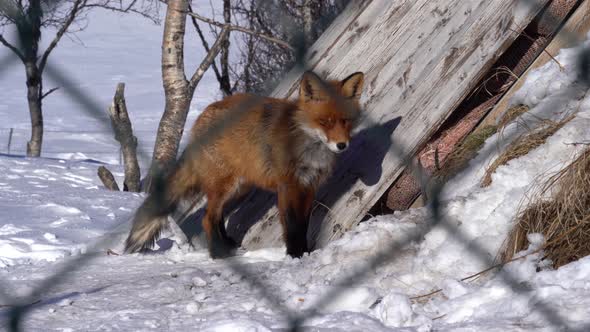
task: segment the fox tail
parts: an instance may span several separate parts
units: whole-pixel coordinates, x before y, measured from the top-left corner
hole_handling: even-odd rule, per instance
[[[136,211],[130,232],[125,242],[125,253],[132,253],[142,251],[146,249],[152,248],[162,231],[167,225],[167,216],[175,211],[181,199],[185,198],[189,194],[196,195],[194,194],[202,195],[195,185],[191,185],[191,181],[186,181],[186,175],[190,176],[190,169],[185,165],[176,170],[165,180],[161,179],[155,181],[153,190]]]

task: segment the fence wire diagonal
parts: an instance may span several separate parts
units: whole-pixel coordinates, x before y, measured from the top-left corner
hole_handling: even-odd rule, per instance
[[[316,315],[327,305],[337,297],[341,289],[353,286],[366,278],[369,272],[382,265],[396,260],[402,250],[412,243],[419,243],[435,227],[442,227],[485,265],[492,266],[493,262],[486,250],[473,241],[450,221],[443,211],[441,202],[444,185],[431,185],[431,180],[422,167],[408,159],[403,166],[411,170],[429,199],[428,208],[430,215],[424,227],[418,228],[399,241],[393,242],[356,271],[335,282],[336,287],[331,289],[314,303],[310,308],[302,312],[297,312],[289,308],[276,295],[269,293],[267,285],[260,279],[245,265],[234,259],[227,259],[222,262],[239,275],[267,301],[283,315],[290,331],[299,331],[304,328],[307,320]],[[72,272],[83,267],[93,259],[103,254],[99,251],[93,249],[112,244],[107,236],[90,246],[87,252],[63,263],[54,274],[40,282],[27,296],[18,299],[11,297],[7,281],[0,280],[0,298],[13,306],[8,316],[8,327],[13,331],[20,331],[24,320],[31,309],[31,304],[72,276]],[[253,97],[247,102],[226,113],[233,115],[223,117],[186,147],[181,158],[173,167],[179,167],[184,158],[194,159],[198,158],[204,147],[222,134],[224,130],[239,122],[247,111],[262,101],[262,97]],[[104,127],[110,129],[110,120],[98,102],[69,78],[63,71],[52,65],[47,65],[46,74],[59,83],[71,98],[79,103],[87,114],[104,123]],[[258,4],[281,20],[285,21],[291,35],[291,42],[295,47],[295,66],[301,69],[312,68],[306,61],[306,46],[305,37],[299,24],[288,15],[279,3],[259,0]],[[551,304],[531,299],[528,303],[532,311],[538,311],[552,327],[568,329],[567,322]],[[516,277],[506,269],[500,269],[497,275],[515,294],[526,294],[535,291],[532,287],[520,283]],[[588,86],[590,82],[590,50],[586,49],[580,54],[578,64],[579,80]],[[21,48],[26,48],[28,39],[26,20],[14,19],[20,23],[19,34]],[[406,156],[406,149],[392,139],[387,156]],[[156,183],[163,184],[156,187],[155,197],[162,197],[167,184],[161,174],[156,177]],[[0,59],[0,73],[8,68],[17,57],[11,56]],[[577,44],[582,43],[575,33],[562,29],[568,42]],[[0,10],[10,10],[10,3],[5,0],[0,0]],[[533,0],[520,0],[524,5],[536,7],[540,4]],[[369,126],[378,125],[377,121],[365,117],[365,124]],[[551,20],[557,25],[562,20],[549,14]],[[146,151],[138,150],[140,157],[148,159]],[[123,220],[115,229],[127,224],[129,220]],[[336,94],[331,93],[335,99],[341,98]],[[327,91],[332,91],[324,81]],[[348,105],[344,100],[341,105]],[[164,204],[163,199],[158,204]]]

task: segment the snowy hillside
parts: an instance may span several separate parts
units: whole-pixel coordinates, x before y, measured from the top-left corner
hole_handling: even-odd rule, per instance
[[[103,110],[105,114],[93,114],[73,99],[63,87],[43,100],[45,128],[43,156],[50,157],[81,159],[91,158],[111,163],[119,163],[118,150],[119,146],[110,133],[110,123],[98,121],[96,117],[104,117],[113,97],[117,82],[126,82],[125,96],[134,131],[139,140],[140,146],[145,153],[150,154],[155,140],[155,134],[164,106],[164,99],[161,75],[161,44],[163,27],[136,15],[122,15],[101,10],[91,12],[86,29],[74,35],[66,35],[49,58],[49,64],[75,83],[86,94],[86,98]],[[11,153],[24,154],[26,150],[26,142],[29,138],[30,123],[26,99],[24,66],[18,60],[0,74],[0,97],[2,101],[0,105],[0,153],[5,153],[10,127],[14,129]],[[219,96],[218,84],[213,74],[208,71],[197,88],[186,125],[190,126],[200,111]],[[187,29],[185,65],[187,72],[192,73],[206,54],[193,27],[189,24]],[[212,16],[209,0],[194,1],[204,15]],[[61,86],[46,74],[44,84],[46,90]],[[42,40],[43,50],[51,40],[52,34],[48,33]],[[1,59],[8,54],[9,50],[3,46],[0,50]],[[161,14],[163,19],[166,10],[162,7]]]
[[[13,296],[22,298],[74,256],[92,249],[92,243],[106,237],[113,242],[99,248],[103,254],[74,271],[36,299],[23,327],[28,331],[273,331],[288,327],[283,308],[299,313],[313,307],[315,302],[338,285],[338,281],[364,265],[379,252],[426,226],[429,214],[427,209],[415,209],[366,221],[339,240],[298,260],[285,257],[284,248],[269,248],[251,252],[226,260],[210,260],[205,250],[192,251],[169,240],[159,242],[163,249],[152,255],[106,256],[107,247],[119,252],[134,209],[142,200],[141,194],[104,191],[95,174],[98,163],[82,160],[36,159],[0,156],[0,270],[1,286]],[[515,294],[496,271],[465,281],[459,280],[489,267],[442,227],[436,227],[419,243],[413,243],[395,254],[397,258],[373,270],[353,287],[342,289],[334,300],[305,322],[306,327],[322,331],[556,331],[539,308],[541,303],[552,309],[572,327],[584,331],[590,322],[590,256],[556,270],[542,268],[541,252],[509,264],[505,269],[515,276],[516,282],[534,289],[528,294]],[[575,49],[561,51],[557,60],[567,68],[563,73],[553,61],[531,74],[521,91],[514,98],[514,103],[525,103],[532,109],[520,119],[532,127],[542,118],[560,119],[564,113],[579,111],[574,118],[536,150],[499,168],[488,188],[478,186],[486,165],[516,134],[527,129],[514,123],[488,140],[471,167],[446,186],[444,210],[452,224],[468,237],[469,243],[482,246],[492,260],[509,231],[520,202],[537,176],[556,171],[584,147],[564,144],[590,140],[590,98],[574,82]],[[127,82],[127,98],[134,127],[151,136],[164,107],[158,61],[161,28],[136,18],[101,13],[80,36],[87,47],[68,41],[59,47],[53,61],[63,61],[69,72],[101,102],[107,105],[119,80]],[[26,130],[28,125],[20,66],[0,78],[0,114],[5,124]],[[90,131],[104,128],[82,112],[63,95],[57,93],[46,102],[47,125],[49,129]],[[61,144],[86,156],[117,163],[117,152],[100,158],[87,151],[108,146],[109,134],[97,133],[93,136],[75,135],[46,140],[47,150]],[[217,98],[217,84],[210,76],[202,83],[193,102],[192,119],[206,103]],[[228,261],[244,266],[279,303],[270,302],[242,276],[230,269]],[[0,326],[5,326],[11,303],[0,298]],[[433,296],[411,299],[438,289],[442,290]],[[532,249],[539,246],[539,237],[533,237]],[[109,166],[119,177],[121,168]]]

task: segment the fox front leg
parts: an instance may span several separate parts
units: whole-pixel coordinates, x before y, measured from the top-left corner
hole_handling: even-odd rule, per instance
[[[278,194],[278,205],[283,231],[283,236],[287,249],[287,254],[293,257],[301,257],[305,252],[309,252],[307,241],[307,233],[309,221],[314,194],[314,192],[297,184],[284,184],[279,187]]]

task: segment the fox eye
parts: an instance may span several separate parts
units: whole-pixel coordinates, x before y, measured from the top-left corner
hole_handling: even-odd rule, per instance
[[[324,127],[329,127],[330,123],[330,121],[325,119],[319,119],[318,121],[321,126]]]

